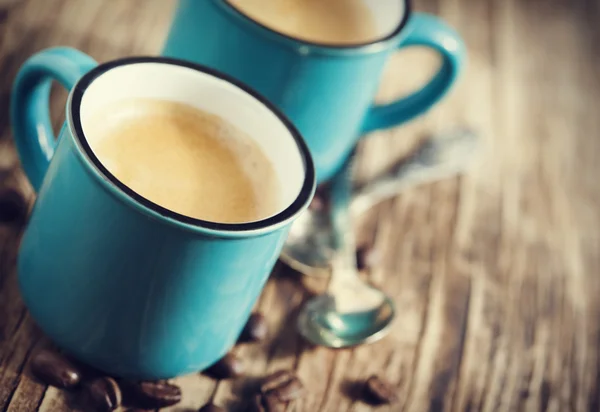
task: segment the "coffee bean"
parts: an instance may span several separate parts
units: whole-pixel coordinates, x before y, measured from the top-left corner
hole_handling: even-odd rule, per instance
[[[256,394],[252,399],[248,405],[248,406],[245,411],[248,412],[265,412],[265,409],[262,402],[262,395],[260,394]]]
[[[218,406],[211,403],[205,405],[198,410],[198,412],[226,412],[224,408]]]
[[[0,190],[0,223],[4,223],[21,222],[25,220],[28,210],[28,202],[19,191],[11,188],[7,188]]]
[[[264,408],[265,412],[285,412],[287,404],[286,402],[281,402],[277,397],[268,393],[262,395],[262,404]]]
[[[279,401],[284,402],[288,402],[296,399],[304,395],[305,389],[303,385],[299,379],[294,376],[294,377],[281,385],[277,387],[266,392],[266,395],[270,395],[276,397]]]
[[[245,367],[243,363],[239,357],[232,353],[228,353],[222,358],[204,371],[206,374],[216,379],[227,379],[234,378],[242,376],[245,372]]]
[[[370,246],[362,246],[357,249],[356,253],[357,269],[361,270],[365,269],[369,269],[375,266],[379,263],[379,256],[378,251],[374,248]]]
[[[378,376],[372,375],[365,383],[364,397],[369,403],[376,404],[388,404],[393,402],[397,399],[396,390],[389,382]]]
[[[61,388],[68,389],[73,388],[79,384],[81,379],[81,373],[78,368],[64,357],[57,353],[49,350],[41,350],[34,355],[31,361],[30,367],[33,374],[44,383]]]
[[[96,411],[108,412],[114,410],[120,406],[122,398],[121,396],[121,392],[117,383],[114,379],[107,377],[100,378],[97,378],[89,382],[85,386],[85,393],[87,400]]]
[[[125,411],[127,412],[154,412],[155,410],[155,408],[140,408],[136,407],[134,408],[130,408]]]
[[[146,381],[134,383],[125,381],[122,385],[127,402],[138,407],[149,409],[154,409],[171,406],[180,402],[182,397],[181,389],[177,386],[168,382],[154,381]]]
[[[282,385],[286,383],[291,380],[294,375],[288,370],[280,370],[271,374],[264,378],[263,382],[260,388],[261,393],[265,393]]]
[[[280,370],[266,377],[261,385],[260,389],[263,394],[268,394],[274,396],[282,402],[286,402],[294,400],[302,396],[305,392],[304,386],[298,377],[290,371],[284,370]]]
[[[268,327],[266,319],[264,315],[260,313],[253,313],[248,320],[240,336],[239,341],[240,343],[245,342],[257,342],[264,341],[268,334]]]
[[[253,399],[248,408],[246,412],[284,412],[286,409],[287,403],[282,403],[275,397],[262,394],[257,394]]]

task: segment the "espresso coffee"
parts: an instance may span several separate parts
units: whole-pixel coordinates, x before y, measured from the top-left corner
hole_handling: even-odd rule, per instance
[[[130,99],[113,104],[94,114],[85,132],[91,147],[102,164],[121,182],[143,197],[167,209],[189,217],[220,223],[240,223],[260,220],[277,213],[280,206],[281,186],[272,164],[257,143],[242,131],[222,118],[182,103],[150,99]]]
[[[328,44],[354,44],[375,41],[379,36],[373,14],[363,0],[227,0],[231,5],[250,18],[280,33],[305,41]]]

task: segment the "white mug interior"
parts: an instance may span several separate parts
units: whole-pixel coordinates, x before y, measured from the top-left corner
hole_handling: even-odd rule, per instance
[[[406,2],[402,0],[363,0],[364,4],[369,8],[375,21],[379,39],[385,38],[396,32],[404,20],[406,12]]]
[[[274,112],[256,97],[232,83],[203,71],[167,62],[139,62],[114,67],[96,77],[86,89],[81,100],[80,111],[81,124],[85,139],[92,135],[89,131],[94,113],[122,100],[136,98],[157,99],[183,103],[220,117],[243,131],[257,143],[272,164],[281,184],[280,203],[275,215],[284,210],[294,202],[300,193],[304,183],[306,173],[304,161],[298,145],[290,130]],[[90,144],[93,152],[94,144]]]

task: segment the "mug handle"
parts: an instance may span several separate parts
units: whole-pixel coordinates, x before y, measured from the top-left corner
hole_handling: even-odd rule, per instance
[[[399,100],[389,104],[372,106],[368,113],[362,128],[363,134],[379,129],[389,128],[406,122],[427,111],[444,96],[456,80],[463,67],[466,57],[465,45],[460,37],[454,30],[441,20],[431,15],[420,13],[414,13],[408,24],[407,37],[399,44],[398,49],[414,46],[422,46],[430,48],[439,53],[442,58],[442,65],[437,74],[421,89]]]
[[[63,47],[58,47],[44,50],[30,57],[19,70],[12,88],[10,113],[13,135],[18,154],[24,171],[35,191],[39,190],[57,144],[52,128],[49,110],[49,100],[52,81],[55,80],[68,90],[71,90],[82,76],[98,64],[93,58],[75,49]]]

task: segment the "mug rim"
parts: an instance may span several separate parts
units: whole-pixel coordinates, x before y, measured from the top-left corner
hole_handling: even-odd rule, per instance
[[[143,213],[186,229],[206,234],[221,235],[246,235],[272,232],[285,225],[292,220],[307,207],[314,192],[316,184],[316,174],[311,154],[301,134],[289,119],[276,107],[260,94],[245,84],[232,77],[210,67],[170,57],[136,56],[113,60],[98,65],[81,77],[71,91],[67,105],[67,120],[71,133],[85,166],[111,193]],[[105,167],[92,150],[83,130],[80,113],[82,100],[88,87],[103,74],[118,67],[145,63],[154,63],[184,67],[224,81],[238,88],[252,97],[277,117],[293,138],[304,167],[304,180],[296,198],[282,210],[275,214],[266,218],[250,222],[236,223],[221,223],[195,218],[181,214],[166,208],[142,196],[121,181]]]
[[[213,3],[228,10],[230,16],[234,17],[236,20],[260,29],[263,33],[275,36],[278,40],[294,44],[298,46],[323,51],[330,53],[375,53],[386,47],[393,40],[399,36],[406,25],[412,12],[411,0],[400,0],[404,5],[404,13],[395,29],[389,34],[371,41],[357,43],[343,44],[316,42],[301,39],[282,33],[271,28],[250,17],[234,6],[225,0],[213,0]]]

